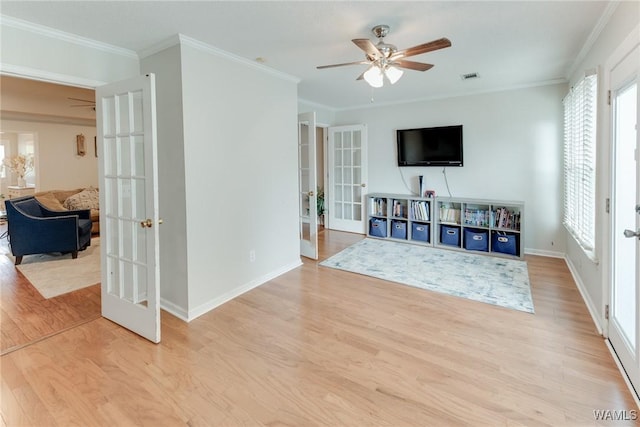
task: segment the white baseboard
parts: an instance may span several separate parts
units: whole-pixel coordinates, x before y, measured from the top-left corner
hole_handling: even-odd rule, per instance
[[[624,368],[620,362],[616,353],[608,339],[605,339],[605,343],[611,354],[626,384],[629,389],[632,396],[638,408],[640,409],[640,399],[629,379]]]
[[[568,267],[580,293],[582,297],[593,320],[599,334],[603,336],[603,319],[599,316],[599,311],[593,302],[586,290],[585,286],[577,272],[577,270],[571,261],[568,257],[564,256],[564,259]]]
[[[188,323],[188,312],[184,308],[162,298],[161,297],[160,303],[161,309],[166,311],[184,321]]]
[[[204,314],[229,301],[265,283],[289,271],[302,265],[302,261],[298,259],[298,260],[260,277],[249,282],[199,306],[189,311],[186,321],[189,322]]]
[[[564,259],[565,257],[565,253],[563,252],[552,251],[535,249],[529,248],[525,248],[524,250],[525,254],[541,256],[555,258],[560,258]]]

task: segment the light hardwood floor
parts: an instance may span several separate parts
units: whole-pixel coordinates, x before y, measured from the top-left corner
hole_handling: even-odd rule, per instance
[[[563,260],[527,256],[536,315],[404,286],[319,266],[317,262],[305,260],[304,265],[263,285],[187,324],[166,313],[162,314],[162,344],[154,345],[101,317],[1,357],[1,397],[2,421],[8,426],[80,425],[255,426],[439,426],[452,425],[531,426],[596,425],[594,409],[637,410],[634,401],[591,319]],[[322,259],[359,240],[363,236],[326,231],[321,234]],[[634,425],[634,421],[620,421],[601,425]]]
[[[100,296],[100,286],[96,285],[50,299],[43,298],[23,275],[18,272],[11,261],[4,254],[9,252],[7,240],[3,239],[0,244],[0,355],[10,352],[91,320],[101,317]],[[0,229],[0,236],[6,229],[6,224],[1,224]]]

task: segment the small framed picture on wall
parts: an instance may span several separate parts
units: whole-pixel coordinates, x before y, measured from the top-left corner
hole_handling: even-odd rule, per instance
[[[76,136],[76,143],[77,155],[79,156],[83,156],[86,154],[85,139],[84,134],[80,134]]]

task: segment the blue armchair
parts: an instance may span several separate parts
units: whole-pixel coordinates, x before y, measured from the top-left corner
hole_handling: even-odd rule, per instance
[[[12,253],[15,257],[15,265],[19,265],[25,255],[56,252],[71,253],[73,258],[77,258],[78,251],[86,249],[91,244],[91,230],[92,222],[90,218],[90,210],[60,211],[53,211],[40,204],[34,196],[28,196],[22,198],[10,199],[5,201],[7,216],[9,240]]]

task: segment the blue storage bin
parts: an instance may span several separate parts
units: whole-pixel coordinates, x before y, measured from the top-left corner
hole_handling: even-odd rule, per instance
[[[518,237],[516,234],[506,233],[500,233],[494,232],[492,235],[492,247],[491,245],[492,252],[502,253],[517,256],[519,256],[518,243]]]
[[[392,220],[391,225],[391,237],[399,239],[406,239],[407,237],[407,222],[403,221]]]
[[[382,237],[387,238],[387,220],[379,218],[371,218],[370,221],[369,235],[377,237]]]
[[[411,239],[419,241],[428,242],[430,241],[429,230],[429,224],[412,223],[412,228]]]
[[[464,248],[468,250],[481,251],[487,252],[489,248],[488,239],[488,231],[479,229],[465,228],[464,231]]]
[[[454,246],[460,246],[460,227],[454,227],[445,225],[441,225],[441,233],[440,240],[442,244]]]

